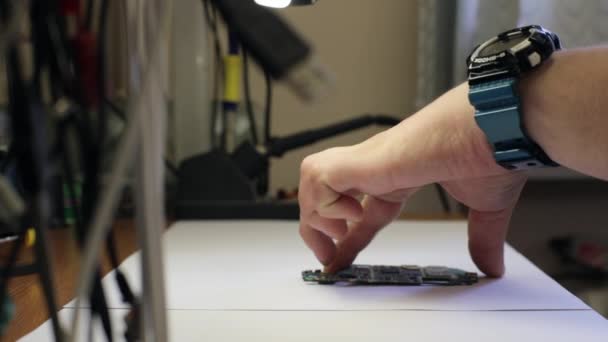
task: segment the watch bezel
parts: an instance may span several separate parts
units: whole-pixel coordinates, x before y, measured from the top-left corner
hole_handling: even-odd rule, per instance
[[[531,70],[541,65],[552,53],[552,52],[561,48],[561,44],[556,35],[540,26],[536,25],[528,26],[514,29],[504,32],[477,46],[467,59],[469,83],[474,84],[481,82],[486,82],[493,79],[501,79],[507,77],[516,77],[521,73]],[[480,56],[481,52],[496,42],[525,37],[522,41],[515,45],[490,55],[486,56]]]

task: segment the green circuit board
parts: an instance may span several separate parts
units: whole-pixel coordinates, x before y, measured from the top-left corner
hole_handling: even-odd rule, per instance
[[[360,285],[448,285],[472,285],[478,281],[478,277],[477,273],[464,271],[459,269],[440,266],[430,266],[422,267],[410,265],[395,266],[379,265],[351,265],[350,267],[332,274],[323,272],[320,270],[307,270],[302,272],[302,277],[305,282],[315,282],[321,284],[331,284],[342,283]]]

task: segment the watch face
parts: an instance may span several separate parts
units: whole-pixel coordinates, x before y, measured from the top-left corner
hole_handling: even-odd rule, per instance
[[[494,55],[507,50],[521,42],[528,38],[522,35],[521,35],[516,37],[510,38],[507,40],[499,40],[491,44],[485,48],[481,51],[479,53],[478,57],[486,57]]]

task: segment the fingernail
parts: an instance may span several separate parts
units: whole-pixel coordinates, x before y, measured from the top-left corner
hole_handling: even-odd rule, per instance
[[[319,256],[317,256],[317,258],[321,264],[325,267],[327,267],[331,262],[331,260],[326,259],[328,258],[323,258]]]

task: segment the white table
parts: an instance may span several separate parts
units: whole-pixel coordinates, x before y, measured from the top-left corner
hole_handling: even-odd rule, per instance
[[[506,250],[507,276],[498,280],[482,279],[477,285],[453,287],[376,287],[328,286],[303,283],[300,277],[301,270],[318,267],[315,259],[299,239],[296,222],[283,221],[177,222],[164,237],[167,286],[167,304],[171,341],[308,341],[312,338],[324,340],[331,336],[336,341],[368,341],[376,338],[429,341],[474,341],[481,340],[504,341],[571,341],[578,338],[587,341],[608,341],[608,322],[542,272],[509,246]],[[359,257],[357,263],[393,264],[446,265],[475,271],[466,249],[466,224],[462,222],[428,222],[398,222],[383,231]],[[104,279],[118,337],[121,333],[125,306],[120,302],[111,274]],[[129,273],[134,289],[140,289],[138,268],[139,256],[137,252],[120,266]],[[51,335],[49,325],[45,324],[22,341],[48,341]],[[62,319],[68,319],[75,307],[69,302],[61,313]]]

